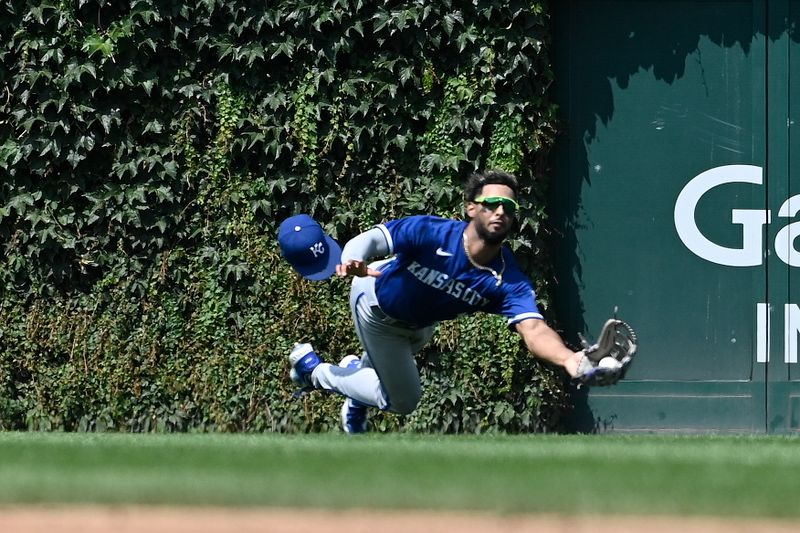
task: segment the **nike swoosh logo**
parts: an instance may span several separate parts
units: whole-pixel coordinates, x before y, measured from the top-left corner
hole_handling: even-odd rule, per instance
[[[453,254],[444,250],[440,247],[441,248],[437,248],[436,253],[438,255],[444,257],[451,257],[454,255]]]

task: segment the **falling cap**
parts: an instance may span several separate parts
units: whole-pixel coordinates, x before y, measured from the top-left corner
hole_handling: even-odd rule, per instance
[[[288,218],[281,223],[278,238],[282,255],[300,275],[309,280],[317,281],[329,278],[335,271],[336,265],[340,262],[341,254],[341,249],[337,242],[325,233],[320,225],[311,216],[304,214],[299,214]]]

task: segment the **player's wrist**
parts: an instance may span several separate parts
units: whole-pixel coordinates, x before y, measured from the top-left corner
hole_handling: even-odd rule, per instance
[[[577,352],[573,352],[563,361],[563,366],[570,377],[574,377],[578,376],[580,364],[585,356],[585,354],[583,350]]]

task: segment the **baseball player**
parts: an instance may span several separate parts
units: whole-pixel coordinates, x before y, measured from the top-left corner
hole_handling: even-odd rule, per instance
[[[538,308],[532,284],[516,265],[512,252],[502,243],[514,228],[519,206],[517,200],[518,184],[514,176],[497,170],[470,176],[465,188],[467,222],[431,216],[411,216],[379,224],[346,243],[334,271],[339,277],[353,276],[350,305],[357,335],[364,350],[362,357],[348,355],[337,365],[324,363],[309,343],[297,344],[289,356],[292,379],[306,391],[322,389],[336,392],[346,397],[341,409],[342,427],[348,434],[367,431],[367,412],[370,407],[401,414],[410,414],[416,408],[421,396],[420,378],[413,355],[431,340],[436,323],[470,313],[484,312],[502,315],[510,327],[520,334],[528,350],[536,357],[562,367],[573,378],[604,385],[617,382],[622,369],[599,365],[586,356],[585,350],[574,351],[565,346],[558,334],[546,324]]]

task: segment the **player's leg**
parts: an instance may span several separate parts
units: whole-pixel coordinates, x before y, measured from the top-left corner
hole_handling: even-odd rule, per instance
[[[420,349],[431,339],[433,327],[415,330],[398,327],[375,313],[374,278],[355,278],[351,294],[351,309],[357,333],[366,354],[359,366],[343,368],[323,363],[314,370],[312,379],[314,386],[340,393],[362,404],[404,414],[414,410],[421,395],[421,389],[418,371],[413,356]]]
[[[351,298],[351,310],[358,337],[366,353],[371,353],[376,350],[389,355],[400,363],[408,359],[413,363],[411,348],[407,332],[387,325],[380,321],[372,312],[374,297],[364,292],[371,289],[367,278],[355,278]],[[383,410],[389,408],[388,397],[373,363],[339,366],[321,363],[314,370],[310,378],[314,387],[334,391],[353,399],[362,404],[377,407]],[[405,378],[409,390],[419,389],[419,380],[415,365],[412,369],[402,368],[402,364],[394,371]]]
[[[413,357],[427,342],[431,337],[427,337],[423,342],[416,342],[413,337],[402,352],[396,349],[386,350],[386,344],[382,343],[380,337],[372,336],[365,342],[369,346],[373,346],[362,356],[361,367],[373,369],[380,382],[386,403],[385,410],[402,414],[409,414],[415,409],[421,396],[421,387],[418,370]],[[425,334],[413,336],[419,339],[426,338]]]
[[[402,414],[409,414],[415,409],[421,396],[421,387],[419,373],[413,356],[430,338],[433,327],[422,330],[410,330],[382,323],[374,318],[366,317],[362,314],[359,321],[359,336],[365,351],[361,365],[361,371],[371,371],[377,379],[382,392],[383,405],[378,406],[382,409]]]
[[[433,327],[414,330],[399,326],[379,311],[374,293],[374,278],[363,278],[354,284],[351,299],[351,307],[358,336],[365,351],[361,364],[361,369],[372,369],[380,384],[385,404],[380,406],[384,410],[405,414],[413,412],[421,396],[421,388],[419,374],[413,355],[422,348],[432,337]]]

